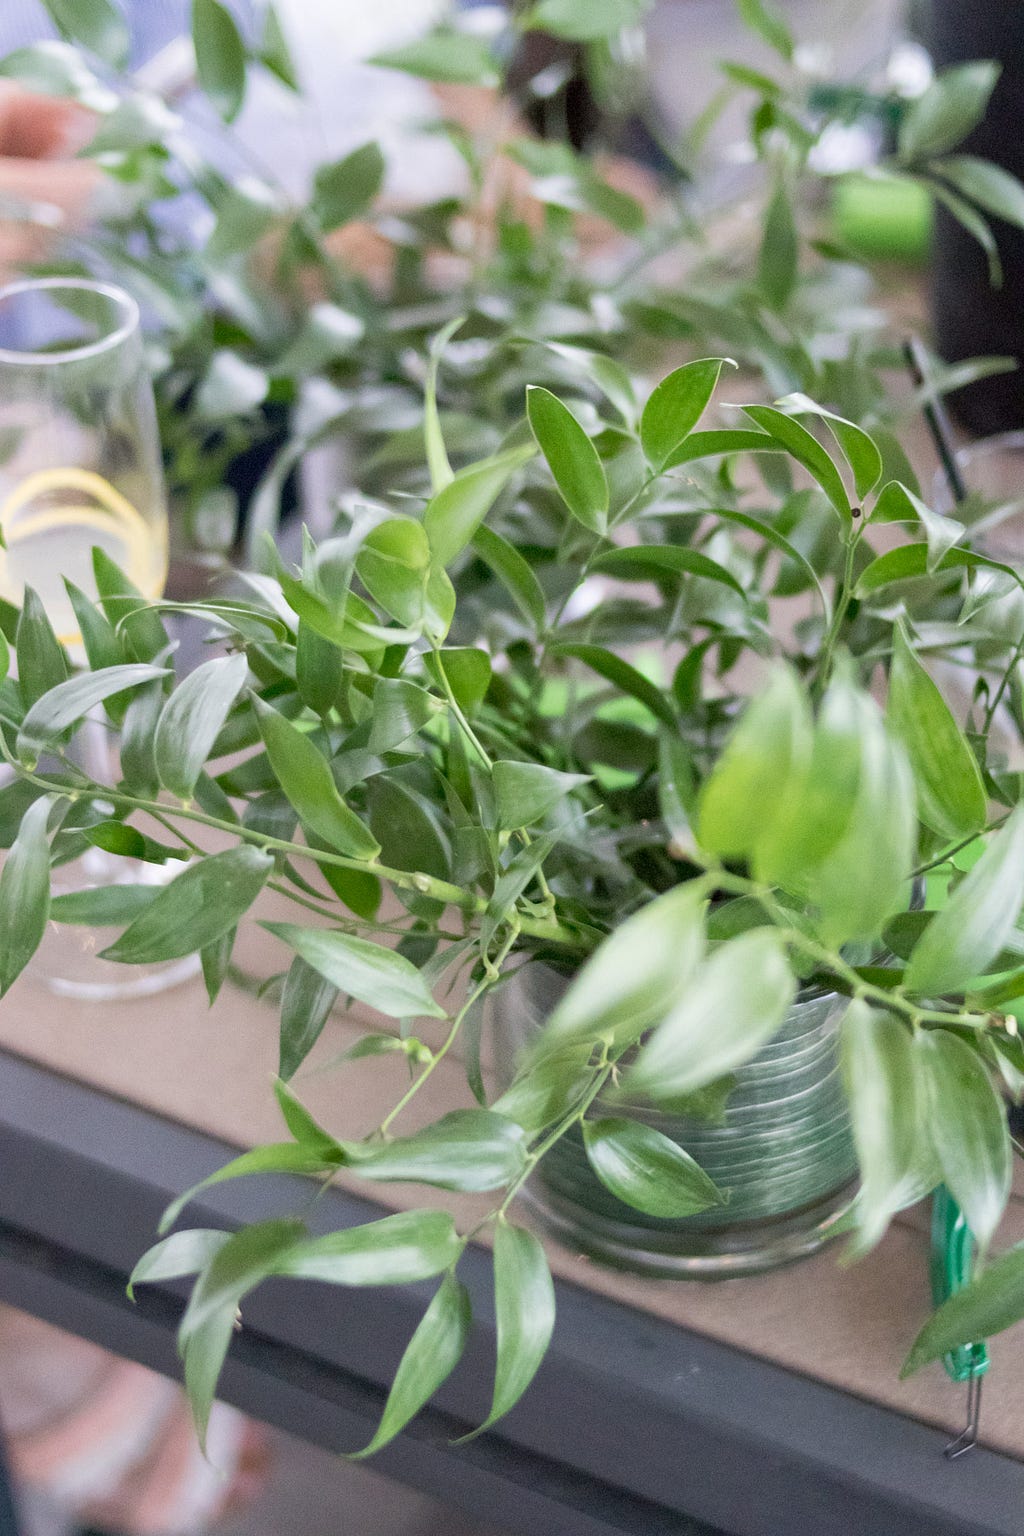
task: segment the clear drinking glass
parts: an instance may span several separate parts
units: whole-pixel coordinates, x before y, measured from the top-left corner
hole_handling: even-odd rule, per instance
[[[160,596],[166,579],[168,552],[167,512],[152,387],[145,368],[138,307],[128,294],[113,286],[74,277],[18,281],[0,291],[0,524],[7,549],[0,549],[0,595],[20,606],[27,585],[35,589],[73,662],[85,660],[78,626],[64,583],[65,578],[95,597],[92,550],[99,546],[147,597]],[[153,991],[193,969],[194,958],[140,973],[97,958],[109,935],[95,930],[52,926],[33,969],[60,993],[99,998]],[[67,890],[126,881],[161,881],[167,877],[160,866],[130,865],[94,849],[59,872]],[[99,782],[114,782],[117,776],[109,729],[101,712],[85,724],[77,739],[84,764]]]

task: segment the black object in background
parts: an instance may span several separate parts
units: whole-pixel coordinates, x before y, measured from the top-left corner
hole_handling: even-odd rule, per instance
[[[992,217],[991,221],[1004,270],[1002,288],[991,287],[986,258],[979,244],[941,207],[937,209],[933,250],[931,299],[937,351],[948,363],[983,355],[1015,356],[1021,365],[1016,371],[979,381],[956,393],[950,403],[956,415],[974,434],[985,435],[1024,427],[1024,232]],[[937,68],[978,60],[996,59],[1003,68],[985,117],[961,147],[962,151],[988,159],[1024,179],[1024,3],[1020,0],[931,0],[927,40]]]

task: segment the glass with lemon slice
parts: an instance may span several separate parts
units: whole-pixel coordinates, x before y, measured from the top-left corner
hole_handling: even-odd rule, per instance
[[[20,607],[27,586],[36,591],[73,664],[85,660],[79,630],[64,579],[94,597],[93,550],[98,547],[150,598],[161,595],[167,572],[167,513],[153,394],[145,363],[139,313],[133,298],[114,286],[83,279],[56,277],[16,282],[0,291],[0,595]],[[98,956],[112,935],[102,930],[53,926],[35,961],[35,974],[63,993],[100,999],[155,991],[194,969],[192,960],[134,975]],[[60,872],[68,890],[123,881],[157,883],[169,877],[161,865],[129,865],[94,848]],[[90,775],[101,783],[117,780],[108,723],[100,716],[86,723],[80,737]]]

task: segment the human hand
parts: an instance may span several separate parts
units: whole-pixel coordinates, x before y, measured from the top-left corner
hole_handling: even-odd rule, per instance
[[[58,233],[83,224],[101,172],[92,162],[74,157],[95,131],[93,116],[73,102],[37,95],[12,82],[0,81],[0,280],[5,281],[27,265],[42,258]]]

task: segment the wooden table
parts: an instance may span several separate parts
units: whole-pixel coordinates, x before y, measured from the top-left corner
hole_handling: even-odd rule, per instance
[[[552,1352],[528,1396],[494,1432],[462,1447],[447,1442],[485,1415],[494,1356],[487,1250],[471,1251],[464,1265],[478,1323],[465,1359],[430,1409],[379,1460],[380,1470],[521,1535],[608,1536],[614,1532],[685,1536],[695,1518],[730,1536],[955,1536],[1018,1536],[1024,1525],[1024,1394],[1019,1329],[997,1339],[984,1396],[981,1447],[954,1464],[942,1459],[943,1446],[963,1426],[965,1395],[936,1366],[901,1384],[898,1367],[927,1309],[927,1231],[919,1211],[901,1217],[879,1250],[856,1267],[842,1268],[834,1250],[762,1277],[709,1284],[646,1281],[613,1273],[551,1243],[560,1314]],[[179,1373],[172,1336],[181,1301],[173,1288],[146,1288],[135,1307],[124,1297],[125,1276],[151,1240],[166,1200],[225,1161],[234,1149],[282,1134],[269,1084],[276,1062],[276,1014],[243,992],[228,988],[211,1012],[198,980],[150,999],[116,1004],[69,1003],[24,977],[0,1009],[0,1298],[170,1374]],[[353,1448],[368,1440],[394,1367],[431,1287],[361,1292],[274,1281],[253,1296],[223,1377],[223,1396],[254,1414],[326,1447]],[[369,1130],[392,1101],[401,1063],[380,1057],[299,1078],[300,1094],[330,1129],[351,1136]],[[231,1224],[290,1209],[298,1203],[293,1180],[243,1180],[210,1190],[190,1216],[194,1224]],[[342,1182],[317,1208],[318,1231],[372,1219],[382,1209]],[[416,1111],[428,1117],[469,1100],[460,1065],[445,1062]],[[312,1064],[337,1054],[368,1020],[339,1014],[328,1023]],[[276,965],[266,935],[250,928],[242,944],[242,961],[264,971]],[[1004,1242],[1024,1237],[1024,1190],[1012,1199]],[[389,1207],[424,1203],[423,1190],[384,1186]]]

